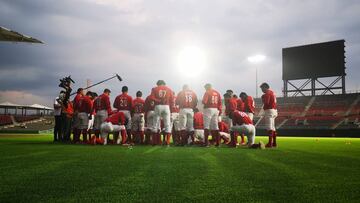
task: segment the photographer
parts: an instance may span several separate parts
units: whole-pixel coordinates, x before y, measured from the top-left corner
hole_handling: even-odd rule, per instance
[[[62,111],[62,107],[60,99],[60,95],[64,95],[65,95],[65,91],[61,90],[63,91],[60,91],[60,94],[54,101],[54,115],[55,119],[54,134],[54,142],[60,141],[61,139],[62,121],[62,117],[61,115]]]

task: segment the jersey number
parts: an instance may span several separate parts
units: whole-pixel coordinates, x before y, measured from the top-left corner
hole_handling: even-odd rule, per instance
[[[128,106],[127,101],[126,99],[120,99],[120,106],[123,107],[127,107]]]
[[[159,90],[159,97],[161,98],[165,98],[166,96],[166,90]]]
[[[211,95],[211,103],[213,104],[217,104],[218,102],[218,96],[213,95],[212,97]]]
[[[192,101],[192,95],[191,94],[187,94],[185,97],[186,103],[191,103]]]

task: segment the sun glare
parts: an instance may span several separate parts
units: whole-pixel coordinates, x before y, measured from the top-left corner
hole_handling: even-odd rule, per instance
[[[190,77],[195,77],[199,75],[203,72],[206,67],[206,58],[205,53],[198,47],[194,46],[190,46],[184,48],[179,52],[177,60],[177,63],[179,71],[183,76]]]

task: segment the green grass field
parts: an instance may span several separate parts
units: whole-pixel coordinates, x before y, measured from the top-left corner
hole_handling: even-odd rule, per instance
[[[271,201],[292,202],[334,202],[360,202],[360,139],[340,138],[289,138],[281,137],[278,142],[280,147],[276,149],[254,150],[243,148],[232,149],[225,147],[221,148],[181,147],[164,147],[136,146],[132,149],[118,146],[97,146],[52,144],[50,135],[0,135],[0,202],[32,202],[36,201],[57,202],[131,202],[238,202],[242,201],[267,202]],[[260,137],[261,140],[266,141],[266,137]]]

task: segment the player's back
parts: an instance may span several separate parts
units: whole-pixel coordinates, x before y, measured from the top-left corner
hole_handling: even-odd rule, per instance
[[[182,90],[178,95],[176,102],[179,106],[179,108],[195,108],[197,105],[198,99],[197,101],[197,96],[194,91],[190,90]]]
[[[80,112],[91,113],[92,107],[92,103],[91,99],[87,96],[83,96],[79,101],[78,111]]]
[[[229,126],[223,121],[219,121],[221,122],[218,122],[219,131],[222,132],[229,133]]]
[[[113,106],[119,110],[126,110],[130,111],[132,107],[132,97],[126,93],[121,93],[123,94],[118,95],[115,100]]]
[[[233,120],[232,118],[234,125],[241,125],[246,124],[244,125],[253,124],[252,120],[250,118],[245,112],[239,111],[235,111],[233,114]]]
[[[118,124],[124,125],[126,120],[125,116],[123,112],[117,112],[115,113],[108,117],[108,118],[104,121],[109,122],[115,125],[120,125]]]
[[[144,113],[145,101],[141,98],[137,98],[133,100],[133,108],[132,108],[134,113]]]
[[[225,107],[226,107],[225,112],[227,116],[229,113],[234,111],[237,110],[237,99],[232,97],[233,98],[230,98],[228,99]]]
[[[155,105],[170,105],[173,101],[172,102],[173,96],[173,91],[168,87],[164,85],[161,85],[154,88],[153,88],[152,92],[152,96],[155,102]]]
[[[244,112],[248,112],[253,113],[255,112],[255,104],[254,100],[251,96],[247,96],[247,97],[244,103]]]
[[[275,93],[272,90],[268,89],[262,96],[262,100],[264,105],[263,108],[264,110],[271,109],[276,109],[276,97]]]
[[[145,100],[145,110],[146,112],[150,111],[154,111],[155,106],[155,102],[151,95],[149,95]]]
[[[221,97],[220,93],[213,89],[210,89],[205,92],[203,99],[204,108],[218,108],[220,111],[221,107]]]
[[[240,99],[237,99],[237,110],[240,111],[244,111],[245,105],[242,99],[238,98]]]
[[[202,112],[196,112],[194,115],[194,129],[204,129],[203,114]]]

